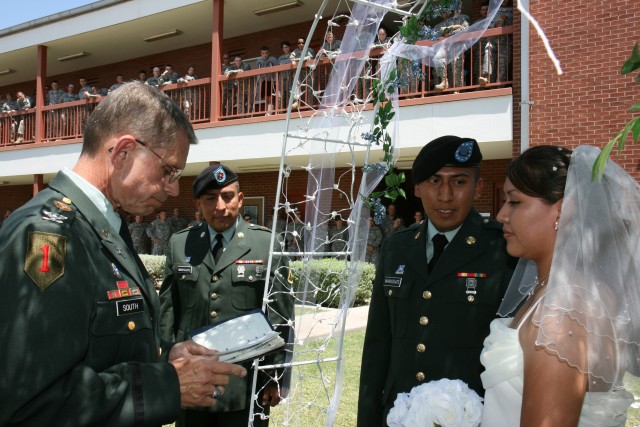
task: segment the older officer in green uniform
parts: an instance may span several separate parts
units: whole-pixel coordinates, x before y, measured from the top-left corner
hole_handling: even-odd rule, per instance
[[[73,170],[66,169],[57,174],[47,187],[12,215],[0,232],[0,282],[2,290],[0,301],[0,341],[4,344],[0,356],[0,426],[157,426],[174,421],[181,406],[211,406],[222,389],[216,385],[228,383],[228,373],[245,374],[243,367],[218,362],[214,353],[192,342],[177,344],[162,355],[169,363],[160,362],[160,340],[156,321],[159,314],[159,301],[149,276],[132,248],[130,235],[115,210],[120,209],[138,215],[150,215],[168,196],[178,196],[178,179],[186,162],[190,143],[197,142],[190,123],[173,101],[154,89],[131,82],[115,91],[97,107],[88,120],[81,155]]]
[[[194,181],[193,188],[196,209],[203,213],[204,222],[175,234],[171,239],[160,298],[162,309],[161,332],[164,339],[182,341],[191,330],[208,324],[217,323],[262,307],[266,277],[270,274],[268,317],[285,342],[289,342],[290,326],[293,319],[293,300],[285,281],[289,276],[288,259],[274,256],[271,271],[267,271],[272,233],[267,228],[248,223],[238,215],[244,202],[237,175],[223,165],[215,165],[206,168]],[[252,398],[251,393],[252,383],[249,376],[243,379],[233,379],[225,389],[225,393],[209,411],[186,410],[178,420],[178,425],[195,426],[247,426]],[[269,371],[260,375],[257,387],[258,395],[257,404],[265,408],[255,408],[255,413],[268,413],[268,407],[279,404],[281,383],[267,381],[268,376],[281,377],[282,372]],[[267,357],[266,364],[285,362],[285,350]],[[256,415],[253,426],[265,426],[269,422]]]
[[[421,198],[428,220],[411,226],[388,237],[383,243],[372,294],[362,359],[358,413],[358,427],[387,426],[386,417],[398,394],[429,381],[445,378],[462,380],[482,396],[483,390],[480,375],[482,368],[479,358],[484,338],[488,335],[490,321],[494,318],[515,266],[515,260],[506,254],[501,223],[481,217],[471,206],[480,196],[482,184],[478,169],[482,156],[475,139],[445,136],[432,141],[423,148],[415,160],[412,171],[416,195]]]

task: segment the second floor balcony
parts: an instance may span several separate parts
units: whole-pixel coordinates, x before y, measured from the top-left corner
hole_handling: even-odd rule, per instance
[[[297,63],[292,63],[245,71],[229,71],[209,77],[164,86],[160,88],[184,110],[196,129],[285,119],[290,103],[293,117],[307,117],[323,107],[323,98],[332,69],[341,65],[340,55],[331,59],[321,56],[304,60],[299,78],[295,78]],[[475,45],[447,67],[445,80],[433,68],[422,63],[411,64],[408,60],[398,60],[398,68],[402,81],[399,90],[400,106],[445,102],[510,93],[512,84],[512,58],[513,32],[512,27],[489,29]],[[102,97],[38,107],[20,111],[0,113],[0,149],[16,149],[38,144],[56,144],[82,141],[85,122]],[[365,109],[374,107],[368,100],[372,90],[371,79],[377,75],[378,61],[384,53],[384,47],[375,47],[369,52],[352,53],[366,58],[366,63],[361,72],[349,74],[348,68],[342,70],[350,79],[355,80],[355,89],[351,100],[352,104],[365,103]],[[494,48],[490,51],[486,49],[488,42]],[[432,42],[423,41],[418,43],[427,45]]]

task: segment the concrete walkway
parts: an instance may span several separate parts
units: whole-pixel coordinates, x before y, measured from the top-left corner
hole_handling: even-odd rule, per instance
[[[296,338],[304,340],[326,336],[335,331],[337,323],[341,321],[338,317],[339,313],[338,309],[325,308],[306,310],[304,314],[296,318]],[[350,331],[362,329],[366,328],[369,305],[350,308],[348,312],[345,330]]]

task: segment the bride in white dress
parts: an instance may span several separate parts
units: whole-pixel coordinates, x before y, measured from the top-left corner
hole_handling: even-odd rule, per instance
[[[509,165],[504,188],[506,202],[496,218],[503,223],[508,254],[522,258],[499,310],[501,316],[514,316],[493,320],[480,360],[487,370],[481,376],[486,393],[481,427],[520,427],[625,426],[627,409],[634,397],[623,388],[622,379],[626,371],[639,375],[640,362],[640,185],[613,161],[608,161],[602,182],[591,180],[591,170],[599,149],[582,145],[574,151],[552,146],[530,148]]]

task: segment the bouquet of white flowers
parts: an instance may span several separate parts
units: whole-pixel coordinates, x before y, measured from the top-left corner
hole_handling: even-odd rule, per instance
[[[387,420],[389,427],[477,427],[480,423],[483,409],[481,397],[465,383],[459,380],[442,379],[437,381],[432,381],[415,387],[408,393],[399,393],[388,415]]]

